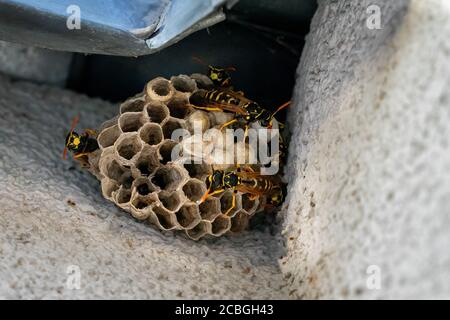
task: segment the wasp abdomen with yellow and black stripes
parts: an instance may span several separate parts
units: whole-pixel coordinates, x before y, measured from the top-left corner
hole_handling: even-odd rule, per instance
[[[245,108],[251,101],[229,90],[219,89],[214,89],[212,90],[199,90],[193,93],[189,99],[190,103],[194,108],[203,110],[208,111],[218,111],[231,112],[237,114],[244,115],[248,114]]]

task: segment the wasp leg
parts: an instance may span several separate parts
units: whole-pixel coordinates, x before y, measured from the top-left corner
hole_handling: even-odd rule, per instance
[[[208,199],[210,197],[217,194],[221,193],[225,191],[225,189],[219,189],[215,191],[211,193],[210,194],[209,190],[207,191],[197,203],[201,204],[202,203]]]
[[[217,190],[211,193],[210,196],[216,195],[225,191],[225,189],[220,189],[218,190]]]
[[[228,215],[236,206],[236,195],[237,191],[235,189],[232,194],[232,202],[231,206],[225,213],[225,215]]]
[[[90,135],[93,136],[97,135],[97,131],[92,129],[84,129],[85,132]]]
[[[80,153],[73,156],[74,160],[75,159],[79,158],[83,156],[87,156],[90,154],[88,153]]]
[[[86,153],[82,153],[73,156],[75,160],[77,160],[80,164],[82,168],[89,168],[90,166],[88,158],[88,154]]]
[[[220,130],[222,130],[226,127],[238,121],[237,119],[232,119],[232,120],[225,123],[220,127]]]
[[[245,143],[247,139],[248,135],[249,126],[247,123],[245,126],[244,136],[244,140],[243,142]]]
[[[209,107],[201,107],[190,104],[188,105],[196,109],[207,111],[223,111],[223,110],[219,108]]]
[[[220,86],[225,88],[230,86],[231,80],[229,79],[227,79],[221,83]]]

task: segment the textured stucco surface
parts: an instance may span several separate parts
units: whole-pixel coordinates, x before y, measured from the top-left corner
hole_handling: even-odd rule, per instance
[[[149,226],[137,222],[102,197],[98,181],[87,172],[71,168],[75,164],[61,159],[65,133],[74,115],[79,112],[81,121],[80,127],[95,127],[118,112],[118,106],[57,89],[25,83],[13,83],[1,76],[0,81],[0,221],[0,298],[233,298],[279,298],[287,295],[277,263],[281,246],[279,238],[270,234],[270,230],[250,232],[238,237],[196,242],[170,232],[164,234]],[[81,290],[69,290],[66,286],[69,265],[78,265],[81,271]],[[68,199],[76,204],[70,205]]]
[[[318,298],[450,298],[450,28],[450,3],[445,0],[421,1],[355,1],[321,1],[298,70],[295,101],[290,116],[294,139],[298,141],[290,148],[290,194],[283,232],[286,238],[288,255],[280,261],[293,297]],[[382,30],[369,30],[366,26],[366,8],[377,3],[381,9]],[[371,265],[379,266],[381,273],[381,290],[368,290],[366,270]]]
[[[19,44],[2,41],[0,41],[0,72],[8,75],[16,79],[26,80],[38,83],[42,83],[61,86],[64,86],[68,76],[72,57],[72,53],[62,52],[33,47],[29,47]]]

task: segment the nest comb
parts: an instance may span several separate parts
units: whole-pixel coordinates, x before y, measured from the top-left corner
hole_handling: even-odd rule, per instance
[[[212,173],[212,165],[205,161],[198,163],[188,163],[181,161],[172,161],[171,155],[173,150],[180,142],[171,139],[173,131],[180,128],[192,131],[193,121],[201,121],[202,130],[219,126],[229,120],[232,115],[221,112],[205,112],[191,108],[188,104],[190,95],[198,89],[211,87],[212,83],[206,76],[197,74],[191,76],[181,75],[173,77],[169,80],[159,77],[152,80],[146,85],[144,92],[125,101],[120,107],[120,114],[102,125],[97,138],[100,149],[90,159],[92,172],[101,182],[102,195],[137,219],[149,222],[162,230],[182,230],[193,240],[197,240],[207,235],[218,237],[230,232],[240,232],[246,228],[250,219],[261,206],[261,199],[252,200],[245,194],[237,194],[236,207],[229,213],[225,214],[231,206],[232,191],[227,191],[217,197],[211,197],[201,204],[196,204],[206,191],[205,178]]]

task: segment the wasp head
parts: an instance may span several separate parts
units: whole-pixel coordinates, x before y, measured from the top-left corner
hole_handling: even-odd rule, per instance
[[[74,131],[71,132],[70,131],[66,137],[66,145],[67,149],[73,152],[77,152],[77,151],[81,150],[82,144],[82,138],[79,134]]]
[[[272,115],[268,110],[264,109],[261,108],[261,110],[257,117],[257,121],[258,119],[262,127],[270,129],[272,128]]]
[[[77,134],[74,130],[75,127],[78,122],[79,118],[77,115],[72,121],[71,127],[69,132],[66,137],[65,142],[65,147],[63,153],[63,159],[67,159],[67,150],[69,150],[73,152],[78,152],[76,151],[81,150],[82,145],[81,136]]]
[[[231,76],[229,72],[230,71],[234,71],[234,68],[223,68],[211,66],[209,66],[208,75],[208,76],[216,86],[226,87],[230,85],[231,81]]]
[[[282,187],[276,189],[276,193],[275,191],[267,200],[267,204],[271,206],[276,207],[280,206],[283,202],[286,196],[287,192],[286,186],[284,185],[280,186]]]

